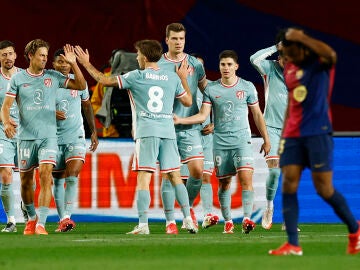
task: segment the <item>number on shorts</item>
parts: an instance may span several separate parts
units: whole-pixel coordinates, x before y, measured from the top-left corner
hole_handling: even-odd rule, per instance
[[[25,149],[21,149],[19,150],[20,154],[20,158],[29,158],[30,156],[30,149],[28,148],[23,148]]]
[[[222,162],[221,156],[215,156],[215,158],[216,166],[220,166]]]

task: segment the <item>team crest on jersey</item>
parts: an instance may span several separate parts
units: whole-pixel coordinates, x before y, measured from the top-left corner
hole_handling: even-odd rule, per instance
[[[305,86],[303,85],[299,85],[301,86],[296,87],[293,92],[293,96],[294,98],[297,102],[301,102],[304,101],[307,95],[307,90]]]
[[[188,69],[188,73],[191,77],[194,73],[194,67],[189,66]]]
[[[76,98],[78,95],[78,91],[76,90],[72,90],[71,89],[70,94],[73,98]]]
[[[245,91],[241,90],[239,91],[238,92],[237,90],[236,95],[239,100],[244,99],[245,95]]]
[[[21,160],[21,163],[24,168],[27,164],[27,161],[25,160]]]
[[[44,85],[47,87],[51,87],[52,83],[52,79],[51,78],[48,78],[44,79]]]

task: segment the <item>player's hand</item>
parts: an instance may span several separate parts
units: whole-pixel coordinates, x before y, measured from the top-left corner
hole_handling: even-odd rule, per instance
[[[17,124],[14,120],[10,118],[9,122],[7,123],[3,123],[4,127],[4,132],[7,138],[11,138],[15,137],[16,133],[16,130]]]
[[[96,150],[99,143],[97,135],[95,131],[93,132],[92,132],[91,136],[90,140],[91,138],[91,143],[89,149],[90,151],[94,152]]]
[[[65,55],[61,54],[62,58],[63,56],[64,58],[69,64],[73,64],[76,63],[76,56],[74,51],[74,47],[69,44],[67,44],[63,47]]]
[[[64,120],[68,117],[66,117],[66,113],[65,112],[56,110],[56,119],[59,120]]]
[[[175,125],[180,124],[181,124],[181,117],[179,117],[175,114],[173,114],[173,118],[174,122]]]
[[[201,131],[202,134],[204,135],[208,135],[212,133],[213,133],[214,129],[214,124],[212,123],[210,123],[204,127]]]
[[[285,36],[286,40],[297,42],[301,42],[303,40],[304,34],[303,30],[292,28],[290,28],[286,31]]]
[[[271,147],[270,143],[266,142],[264,142],[261,147],[260,152],[260,153],[264,152],[264,157],[268,155],[270,151]]]
[[[76,57],[80,64],[85,65],[88,63],[89,63],[90,57],[88,50],[87,48],[85,51],[78,45],[76,45],[74,50],[75,50]]]
[[[187,59],[184,59],[181,63],[179,67],[177,65],[175,66],[176,72],[180,78],[181,80],[182,78],[182,80],[187,78],[188,74],[189,74],[190,68],[188,64]]]

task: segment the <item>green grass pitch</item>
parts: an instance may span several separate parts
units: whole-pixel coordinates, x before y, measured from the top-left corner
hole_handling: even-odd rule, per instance
[[[153,270],[164,269],[172,270],[177,269],[252,269],[276,270],[289,269],[349,269],[360,269],[360,254],[354,255],[346,255],[347,237],[346,227],[341,224],[301,224],[300,240],[304,253],[302,257],[293,256],[273,257],[267,254],[268,250],[277,247],[286,241],[286,234],[280,228],[280,224],[274,224],[270,231],[265,231],[259,224],[254,231],[247,235],[241,233],[241,225],[235,226],[235,233],[227,235],[222,233],[223,229],[222,223],[206,230],[200,229],[198,234],[190,234],[185,231],[179,231],[179,235],[165,235],[164,230],[164,223],[150,223],[151,235],[125,235],[137,224],[131,223],[78,223],[75,230],[67,233],[53,233],[56,228],[56,223],[47,223],[48,236],[22,236],[24,225],[18,224],[18,233],[0,233],[0,270],[55,269],[96,269],[100,270],[117,269],[149,269]]]

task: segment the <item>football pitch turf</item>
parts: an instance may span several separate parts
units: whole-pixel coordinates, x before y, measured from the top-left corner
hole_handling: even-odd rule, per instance
[[[17,224],[18,233],[0,233],[0,269],[24,270],[31,269],[84,269],[88,270],[93,269],[101,270],[114,269],[149,269],[153,270],[164,269],[172,270],[177,269],[262,269],[266,270],[299,269],[345,269],[349,270],[360,269],[360,254],[354,255],[346,255],[347,235],[346,227],[341,224],[300,224],[300,241],[304,252],[304,256],[296,256],[274,257],[267,254],[268,250],[276,248],[286,241],[286,234],[281,230],[281,224],[274,224],[270,231],[265,231],[259,224],[254,231],[247,235],[241,233],[241,225],[235,225],[235,234],[223,234],[223,222],[206,230],[200,228],[198,234],[191,234],[179,229],[182,224],[178,223],[179,235],[165,235],[163,222],[150,223],[151,235],[125,235],[137,224],[133,223],[78,223],[75,230],[65,233],[55,233],[56,223],[47,223],[48,236],[39,235],[26,236],[22,235],[24,224]]]

